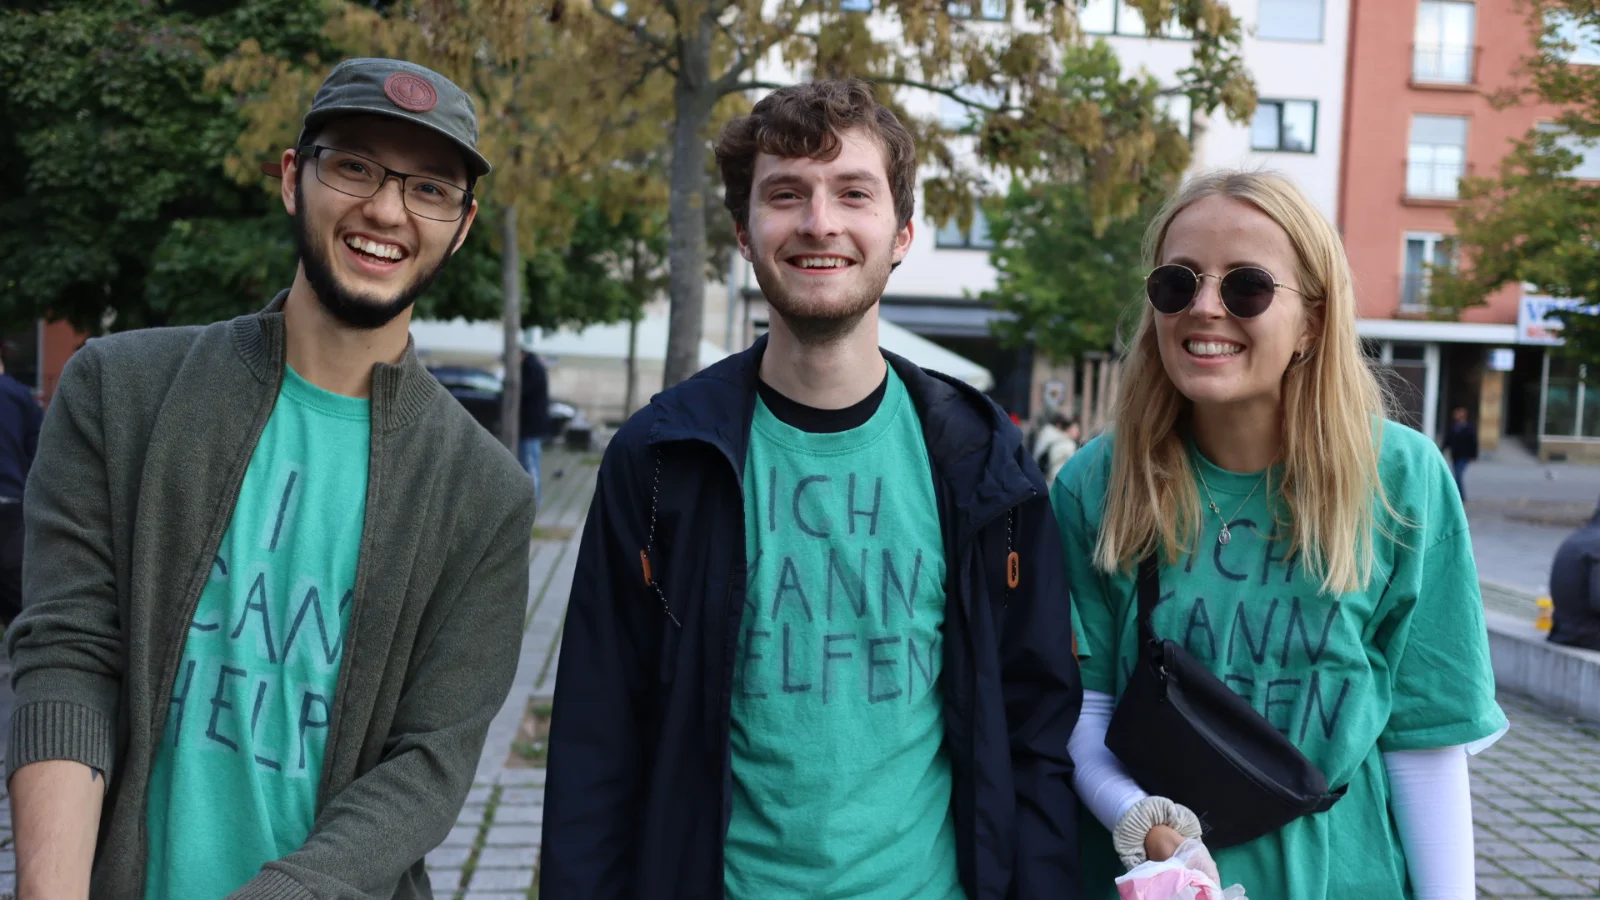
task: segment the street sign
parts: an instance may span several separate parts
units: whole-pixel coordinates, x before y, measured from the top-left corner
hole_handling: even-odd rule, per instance
[[[1576,308],[1588,314],[1600,314],[1600,304],[1585,305],[1583,300],[1568,298],[1558,298],[1528,293],[1527,287],[1518,308],[1517,334],[1519,343],[1553,346],[1564,343],[1560,335],[1562,323],[1550,315],[1556,311]]]
[[[1042,387],[1042,397],[1045,407],[1052,409],[1058,409],[1065,400],[1065,383],[1059,380],[1051,380],[1044,383]]]

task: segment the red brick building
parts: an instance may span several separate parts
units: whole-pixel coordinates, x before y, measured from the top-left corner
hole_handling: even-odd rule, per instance
[[[1586,393],[1578,374],[1548,361],[1539,318],[1548,307],[1514,287],[1497,292],[1486,306],[1470,309],[1456,321],[1433,321],[1429,316],[1426,265],[1450,264],[1459,179],[1468,175],[1494,176],[1512,141],[1555,116],[1556,108],[1528,106],[1494,110],[1487,96],[1519,82],[1518,68],[1534,48],[1538,32],[1522,0],[1357,0],[1353,4],[1338,220],[1356,278],[1361,330],[1371,354],[1389,365],[1411,424],[1438,438],[1453,408],[1466,406],[1479,424],[1484,450],[1494,450],[1502,436],[1522,438],[1545,454],[1583,452],[1592,438],[1600,453],[1600,383]],[[1600,40],[1583,44],[1572,62],[1600,65]],[[1600,179],[1600,151],[1591,151],[1578,174]]]

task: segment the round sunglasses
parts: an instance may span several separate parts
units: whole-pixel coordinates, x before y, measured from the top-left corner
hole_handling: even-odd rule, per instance
[[[1235,268],[1220,276],[1195,272],[1181,264],[1168,264],[1157,267],[1146,278],[1146,292],[1149,302],[1158,313],[1175,316],[1188,308],[1199,294],[1202,278],[1215,278],[1219,280],[1219,291],[1224,308],[1236,318],[1253,318],[1265,312],[1271,304],[1278,287],[1303,295],[1301,291],[1278,282],[1268,270],[1254,266]]]

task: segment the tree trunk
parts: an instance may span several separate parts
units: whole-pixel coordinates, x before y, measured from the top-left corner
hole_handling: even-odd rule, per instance
[[[669,208],[669,283],[670,309],[668,339],[664,369],[663,389],[689,378],[698,368],[698,348],[703,335],[704,279],[706,237],[704,213],[707,147],[703,135],[714,101],[710,75],[713,20],[707,13],[695,24],[693,33],[686,27],[680,39],[675,97],[676,120],[674,125]]]
[[[629,343],[626,367],[627,375],[627,382],[625,392],[623,420],[629,418],[636,407],[637,373],[637,335],[641,313],[636,310],[629,322]]]
[[[521,387],[520,383],[521,353],[521,286],[516,209],[515,204],[507,204],[503,210],[502,233],[503,320],[504,336],[504,372],[501,408],[501,439],[514,455],[518,452]]]
[[[630,299],[632,307],[629,320],[629,340],[626,364],[627,380],[624,403],[624,421],[631,415],[635,409],[637,382],[637,336],[644,305],[648,301],[646,279],[642,269],[643,248],[641,239],[635,238],[630,245]]]

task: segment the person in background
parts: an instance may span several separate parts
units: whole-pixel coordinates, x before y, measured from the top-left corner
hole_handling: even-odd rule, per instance
[[[1553,643],[1600,651],[1600,506],[1589,521],[1569,536],[1559,546],[1552,563],[1549,584],[1553,608],[1551,629],[1547,639]]]
[[[7,751],[19,897],[107,900],[201,900],[258,898],[422,900],[435,896],[423,859],[454,825],[471,786],[488,729],[514,681],[526,602],[533,495],[515,460],[422,366],[409,333],[413,304],[460,247],[478,210],[471,186],[491,168],[479,151],[473,99],[438,72],[397,59],[353,59],[338,63],[317,91],[297,142],[262,170],[276,177],[298,250],[296,277],[263,311],[204,326],[142,329],[93,339],[69,358],[45,419],[27,492],[26,606],[7,633],[16,696]]]
[[[536,509],[540,500],[542,447],[544,440],[550,436],[551,425],[547,371],[536,353],[526,352],[522,353],[519,419],[518,456],[523,468],[533,478]]]
[[[1079,424],[1076,418],[1061,412],[1057,411],[1052,413],[1037,435],[1034,445],[1034,455],[1047,484],[1051,484],[1060,470],[1078,449],[1080,436]]]
[[[1478,435],[1476,427],[1469,421],[1467,408],[1458,407],[1453,410],[1451,423],[1446,436],[1446,446],[1451,456],[1453,476],[1462,502],[1466,500],[1464,477],[1468,464],[1478,458]]]
[[[21,577],[24,535],[23,502],[24,486],[35,456],[43,415],[40,405],[30,390],[5,372],[3,360],[0,360],[0,626],[8,627],[21,609]]]
[[[1384,419],[1380,388],[1360,352],[1352,277],[1338,234],[1302,191],[1285,178],[1267,173],[1220,171],[1192,179],[1171,199],[1146,232],[1146,306],[1130,349],[1113,428],[1081,448],[1059,475],[1052,491],[1082,631],[1083,714],[1070,742],[1079,793],[1102,827],[1082,828],[1086,896],[1113,898],[1119,867],[1168,858],[1203,829],[1180,788],[1153,795],[1106,742],[1137,666],[1150,666],[1138,629],[1138,582],[1156,599],[1149,628],[1250,705],[1261,729],[1284,735],[1343,795],[1330,809],[1300,816],[1252,840],[1213,848],[1221,885],[1242,884],[1250,897],[1296,900],[1462,900],[1476,894],[1468,757],[1503,735],[1508,722],[1497,704],[1483,610],[1465,514],[1439,450],[1417,431]],[[1194,761],[1173,755],[1159,772],[1140,761],[1146,780],[1181,784]]]

